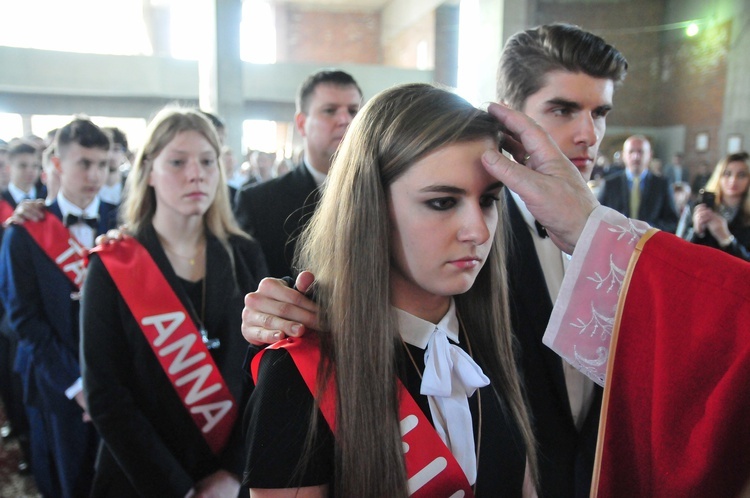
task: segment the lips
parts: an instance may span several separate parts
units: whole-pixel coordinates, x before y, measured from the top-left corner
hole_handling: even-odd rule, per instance
[[[588,165],[592,163],[594,161],[590,158],[586,157],[576,157],[568,159],[579,169],[585,169]]]
[[[478,267],[481,263],[481,259],[477,257],[468,257],[450,261],[450,265],[451,264],[461,269],[470,269]]]

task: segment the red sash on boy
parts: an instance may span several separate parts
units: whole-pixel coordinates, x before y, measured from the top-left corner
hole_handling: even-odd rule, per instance
[[[750,378],[750,265],[715,249],[690,244],[669,234],[658,232],[641,239],[632,258],[620,296],[607,374],[591,497],[702,497],[707,496],[736,497],[750,480],[750,434],[748,389]]]
[[[26,221],[20,226],[24,228],[43,251],[71,281],[80,290],[84,279],[85,261],[88,250],[82,246],[57,217],[48,212],[41,221]]]
[[[190,315],[146,249],[134,239],[128,238],[116,243],[99,246],[91,252],[97,252],[138,324],[180,399],[213,452],[217,454],[224,448],[235,423],[238,412],[235,401]]]
[[[403,384],[398,380],[399,394],[399,415],[402,440],[405,451],[405,461],[408,489],[410,496],[424,498],[460,496],[470,498],[474,496],[471,486],[460,466]],[[315,396],[317,391],[317,375],[320,359],[319,340],[317,334],[308,332],[303,338],[289,338],[276,343],[268,349],[284,348],[288,351],[311,393]],[[334,383],[330,382],[319,400],[320,409],[334,436],[336,431],[336,408]],[[257,383],[260,360],[265,350],[261,350],[253,359],[251,369],[253,380]]]
[[[8,201],[4,199],[0,199],[0,223],[5,221],[14,213],[14,209]]]

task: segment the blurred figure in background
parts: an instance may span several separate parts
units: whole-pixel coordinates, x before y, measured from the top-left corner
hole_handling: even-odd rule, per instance
[[[690,240],[695,243],[717,248],[750,262],[750,198],[747,193],[750,186],[750,155],[745,151],[725,156],[716,166],[703,191],[699,193],[693,215],[693,230]]]

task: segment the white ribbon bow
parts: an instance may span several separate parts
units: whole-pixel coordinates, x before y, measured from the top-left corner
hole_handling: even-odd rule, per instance
[[[431,412],[436,431],[455,457],[471,485],[476,481],[477,465],[471,413],[468,402],[468,397],[472,396],[477,388],[487,386],[490,382],[481,369],[467,353],[458,346],[451,344],[445,331],[437,327],[428,342],[424,357],[425,365],[420,392],[428,397]]]

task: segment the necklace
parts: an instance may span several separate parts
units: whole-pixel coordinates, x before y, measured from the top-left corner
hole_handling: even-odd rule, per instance
[[[171,254],[180,258],[184,260],[187,260],[190,266],[195,266],[196,263],[196,259],[203,255],[205,251],[205,243],[203,243],[201,247],[194,255],[190,256],[181,255],[175,251],[167,244],[163,243],[164,249]]]
[[[478,472],[479,466],[479,461],[481,445],[482,431],[482,412],[481,389],[477,389],[478,423],[476,450],[476,467]],[[417,364],[407,344],[401,338],[401,342],[412,364],[421,381],[422,379],[422,373]],[[459,323],[465,339],[469,356],[473,358],[472,347],[465,327],[460,315],[456,312]],[[476,487],[477,481],[472,486],[472,490],[476,493]]]

